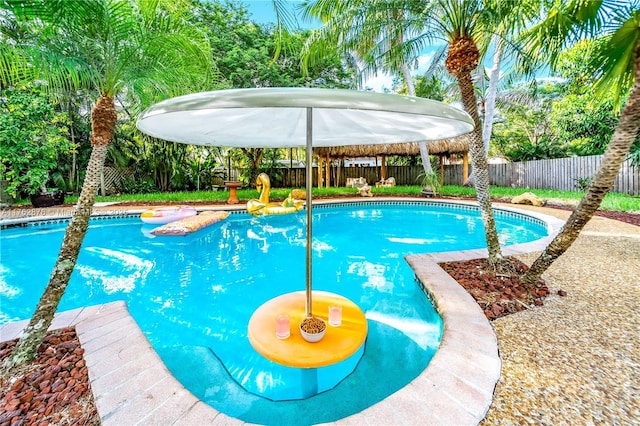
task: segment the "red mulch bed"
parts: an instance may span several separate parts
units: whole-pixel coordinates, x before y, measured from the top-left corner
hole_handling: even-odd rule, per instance
[[[94,402],[89,382],[88,371],[83,358],[84,351],[81,347],[74,328],[66,328],[49,333],[39,349],[36,359],[27,366],[10,373],[2,372],[0,379],[0,426],[37,425],[63,424],[68,425],[100,425],[100,420]],[[0,343],[0,361],[4,361],[9,356],[18,339]]]
[[[595,213],[596,216],[606,217],[607,218],[617,220],[637,226],[640,226],[640,213],[633,213],[616,211],[602,210],[597,210]],[[553,208],[572,211],[574,208],[570,206],[558,205],[546,205],[545,207]]]
[[[471,294],[485,314],[487,318],[491,320],[536,306],[541,306],[545,297],[549,294],[549,290],[544,281],[540,280],[530,292],[524,287],[519,278],[529,267],[515,258],[507,257],[513,268],[513,273],[496,273],[488,263],[486,259],[476,259],[465,261],[440,263],[440,266]]]

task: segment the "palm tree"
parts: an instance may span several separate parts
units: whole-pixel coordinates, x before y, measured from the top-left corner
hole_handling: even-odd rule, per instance
[[[448,45],[446,63],[447,70],[455,77],[460,88],[465,111],[470,114],[475,123],[475,129],[470,135],[473,168],[476,178],[477,199],[481,209],[489,255],[488,260],[492,265],[502,264],[502,256],[490,198],[488,169],[472,76],[480,61],[481,49],[488,45],[488,41],[511,10],[504,1],[460,0],[436,0],[429,2],[410,0],[376,1],[354,0],[335,2],[328,0],[315,0],[306,12],[320,18],[325,24],[310,40],[306,60],[312,60],[330,46],[341,46],[342,50],[359,52],[367,64],[384,64],[384,69],[399,71],[427,45],[435,40],[444,40]]]
[[[640,130],[640,2],[573,0],[574,1],[555,3],[546,13],[547,18],[527,34],[529,44],[533,49],[550,58],[551,65],[555,65],[555,61],[560,51],[566,44],[602,29],[601,35],[604,39],[599,54],[594,56],[593,61],[601,77],[597,93],[613,93],[615,100],[619,102],[625,90],[631,88],[628,99],[621,113],[618,125],[606,150],[601,164],[586,193],[559,233],[536,260],[522,278],[526,285],[533,286],[554,261],[566,251],[577,238],[580,232],[599,207],[603,198],[609,191],[619,170]]]
[[[505,55],[508,54],[519,62],[519,69],[513,73],[522,76],[532,76],[531,62],[521,54],[520,47],[514,41],[529,23],[538,16],[540,0],[523,0],[518,2],[513,2],[509,5],[511,9],[510,13],[501,14],[496,26],[495,33],[490,39],[493,47],[493,54],[492,67],[489,73],[488,87],[482,105],[483,128],[482,132],[485,154],[488,157],[494,119],[496,100],[498,96],[498,85],[501,78],[501,68]],[[473,172],[467,182],[472,183],[474,179]]]
[[[401,75],[407,86],[407,92],[411,97],[416,95],[415,87],[411,73],[411,69],[426,41],[421,36],[422,25],[405,1],[371,0],[364,2],[360,0],[338,2],[323,0],[308,2],[303,15],[320,18],[325,26],[312,35],[306,46],[305,63],[323,55],[336,46],[349,58],[353,55],[360,71],[359,80],[383,72]],[[432,171],[426,142],[422,141],[419,145],[425,174]],[[336,44],[336,35],[341,41]]]
[[[430,39],[444,39],[448,45],[445,62],[446,70],[457,79],[464,109],[473,119],[475,124],[474,129],[469,135],[475,188],[484,226],[488,252],[488,262],[497,269],[509,268],[509,264],[504,262],[499,242],[489,189],[489,172],[487,160],[489,131],[486,127],[490,127],[493,119],[493,111],[490,112],[489,123],[485,123],[485,129],[483,130],[478,111],[478,100],[475,93],[472,75],[492,39],[495,45],[494,64],[490,85],[491,111],[497,92],[497,80],[504,47],[507,39],[520,29],[531,12],[535,0],[523,2],[514,9],[513,2],[484,0],[436,0],[423,13],[426,28],[425,33]],[[527,63],[521,60],[524,70]]]
[[[488,262],[497,267],[501,264],[503,259],[499,242],[489,191],[489,170],[482,137],[482,128],[478,113],[477,102],[471,73],[477,68],[481,56],[478,44],[489,29],[494,28],[500,15],[498,10],[492,10],[485,8],[481,0],[437,0],[435,10],[429,12],[428,23],[430,31],[448,42],[448,48],[445,65],[449,73],[455,77],[459,86],[465,111],[474,119],[474,130],[469,134],[471,155],[478,201],[481,211],[488,251]]]
[[[182,6],[160,0],[115,1],[107,0],[6,0],[3,16],[16,22],[35,26],[38,31],[31,36],[16,40],[14,50],[0,50],[0,77],[2,81],[15,82],[21,75],[45,80],[51,90],[87,88],[97,91],[97,98],[91,112],[91,136],[92,150],[80,196],[65,234],[59,254],[48,284],[28,325],[8,362],[10,367],[27,362],[34,358],[67,286],[86,232],[107,150],[113,138],[118,114],[116,95],[120,104],[128,109],[147,106],[161,97],[175,96],[196,89],[211,87],[212,79],[212,59],[206,39],[198,28],[185,22],[190,16]],[[10,63],[4,56],[6,51],[10,58],[14,61]],[[15,62],[15,57],[24,58],[22,62]]]

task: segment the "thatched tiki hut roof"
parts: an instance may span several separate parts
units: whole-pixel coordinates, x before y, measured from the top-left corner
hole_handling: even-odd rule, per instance
[[[398,143],[396,144],[364,145],[336,146],[332,147],[320,147],[312,149],[315,154],[325,159],[328,155],[330,158],[361,157],[373,157],[381,155],[419,155],[419,143]],[[464,135],[456,138],[444,139],[426,142],[430,154],[447,156],[451,154],[466,153],[469,151],[469,140],[468,136]]]
[[[323,147],[314,148],[313,153],[319,157],[319,175],[323,159],[329,163],[330,159],[335,158],[372,157],[383,156],[382,171],[382,178],[385,178],[385,164],[384,157],[391,155],[402,155],[411,156],[420,154],[419,143],[398,143],[396,144],[362,145]],[[428,149],[430,155],[440,155],[441,173],[441,179],[443,171],[443,158],[455,154],[463,154],[464,162],[464,175],[468,176],[468,166],[469,138],[466,134],[455,138],[444,139],[426,142]],[[329,171],[327,167],[325,181],[327,188],[329,185]]]

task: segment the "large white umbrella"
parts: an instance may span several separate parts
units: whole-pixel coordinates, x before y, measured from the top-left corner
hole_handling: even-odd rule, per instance
[[[137,123],[138,129],[151,136],[161,139],[190,144],[236,147],[306,147],[306,200],[307,222],[306,251],[306,314],[311,317],[312,225],[312,147],[383,144],[445,139],[468,133],[473,129],[473,120],[467,113],[446,104],[428,99],[389,94],[333,89],[297,88],[260,88],[256,89],[235,89],[198,93],[172,98],[153,105],[142,114]]]

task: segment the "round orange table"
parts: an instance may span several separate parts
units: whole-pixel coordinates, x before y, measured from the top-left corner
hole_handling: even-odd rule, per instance
[[[323,339],[318,342],[312,343],[305,341],[300,334],[299,324],[305,317],[306,293],[302,291],[282,295],[266,302],[256,310],[250,319],[248,329],[248,337],[255,350],[268,359],[286,366],[302,368],[315,368],[330,365],[344,360],[355,353],[363,344],[367,335],[367,321],[365,315],[355,303],[337,294],[320,291],[312,291],[312,312],[314,317],[319,317],[327,321],[327,330]],[[290,336],[285,339],[278,339],[275,334],[275,319],[278,314],[288,314],[290,319]],[[342,325],[334,327],[328,324],[328,309],[329,305],[342,305]]]

